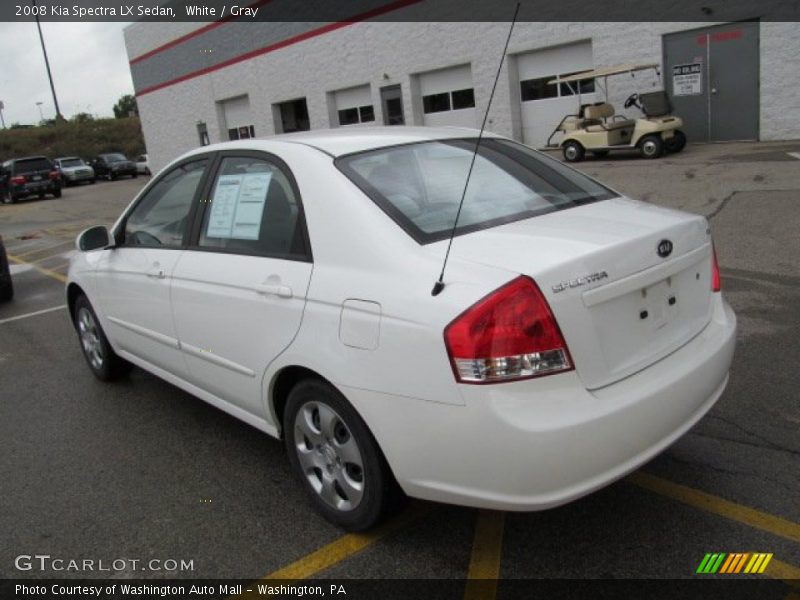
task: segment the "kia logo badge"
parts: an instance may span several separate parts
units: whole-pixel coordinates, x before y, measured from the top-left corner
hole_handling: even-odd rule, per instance
[[[660,257],[665,258],[671,254],[673,249],[673,244],[670,240],[664,239],[659,242],[657,248],[657,253]]]

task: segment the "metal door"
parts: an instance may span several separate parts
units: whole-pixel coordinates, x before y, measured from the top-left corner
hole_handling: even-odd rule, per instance
[[[759,22],[739,22],[714,27],[671,34],[664,36],[664,67],[665,87],[672,101],[675,114],[684,119],[684,130],[690,141],[716,141],[757,139],[759,112]]]
[[[405,123],[402,100],[401,86],[397,84],[380,88],[380,92],[382,104],[383,120],[385,125],[404,125]]]

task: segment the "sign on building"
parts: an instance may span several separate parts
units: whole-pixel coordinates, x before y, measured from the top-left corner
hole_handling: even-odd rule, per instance
[[[702,88],[702,63],[694,62],[696,63],[677,65],[673,66],[673,96],[701,95],[703,93]]]

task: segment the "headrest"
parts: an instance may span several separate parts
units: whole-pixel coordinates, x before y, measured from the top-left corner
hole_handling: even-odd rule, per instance
[[[614,109],[612,105],[608,103],[603,103],[598,105],[588,106],[585,108],[584,115],[586,119],[602,119],[610,117],[614,115]]]

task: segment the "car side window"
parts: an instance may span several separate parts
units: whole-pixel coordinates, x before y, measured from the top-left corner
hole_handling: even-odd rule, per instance
[[[181,165],[172,170],[159,180],[137,204],[125,221],[124,236],[124,245],[139,246],[176,248],[181,246],[188,224],[190,211],[196,191],[208,164],[208,159],[202,159]]]
[[[217,249],[245,254],[298,258],[305,258],[305,248],[302,235],[299,200],[289,179],[282,169],[268,160],[251,157],[227,157],[222,160],[219,171],[211,189],[211,194],[202,223],[199,242],[201,248]]]

